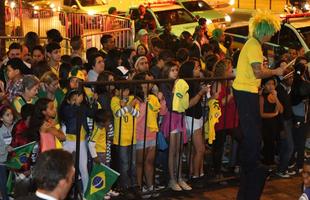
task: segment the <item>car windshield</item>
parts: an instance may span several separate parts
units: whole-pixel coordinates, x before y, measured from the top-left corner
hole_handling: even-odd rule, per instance
[[[299,33],[303,36],[304,40],[309,48],[310,46],[310,26],[306,27],[304,27],[297,29]]]
[[[80,0],[81,5],[84,6],[95,6],[102,5],[102,1],[100,0]]]
[[[168,22],[167,21],[171,23],[171,25],[176,25],[190,23],[196,22],[196,20],[189,12],[184,9],[183,9],[179,8],[181,9],[167,10],[159,11],[155,12],[155,14],[157,17],[161,26]]]
[[[191,12],[201,11],[205,11],[213,9],[205,2],[203,1],[188,1],[186,2],[182,2],[183,6]]]

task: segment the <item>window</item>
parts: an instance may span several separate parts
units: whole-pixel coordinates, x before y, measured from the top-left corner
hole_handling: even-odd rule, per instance
[[[94,6],[103,5],[101,1],[99,0],[81,0],[80,2],[82,6]]]
[[[279,42],[280,46],[287,47],[297,46],[301,46],[300,42],[298,38],[294,32],[289,28],[285,26],[283,26],[280,31],[279,40]]]
[[[201,11],[205,11],[213,9],[208,5],[208,4],[203,1],[189,1],[187,2],[182,2],[183,6],[188,10],[191,12]]]
[[[225,30],[225,32],[233,34],[245,36],[247,37],[249,33],[248,26],[241,26],[239,27],[229,28]]]
[[[77,5],[76,0],[64,0],[64,5],[68,6],[72,7],[70,6]]]
[[[279,44],[279,32],[278,32],[274,34],[270,40],[270,43],[277,44]],[[283,29],[283,26],[282,27]]]
[[[135,21],[135,31],[137,32],[141,29],[148,29],[152,28],[150,27],[151,25],[156,27],[156,23],[154,18],[152,14],[151,15],[151,11],[147,9],[145,14],[143,18],[141,20],[140,18],[140,14],[138,9],[131,9],[131,19]]]
[[[171,25],[176,25],[190,23],[196,22],[196,20],[189,12],[184,9],[177,9],[173,10],[169,10],[159,11],[155,12],[155,16],[156,15],[161,26],[162,26],[166,23],[170,21]]]
[[[308,47],[310,46],[310,27],[305,27],[297,29],[300,34],[303,38]]]

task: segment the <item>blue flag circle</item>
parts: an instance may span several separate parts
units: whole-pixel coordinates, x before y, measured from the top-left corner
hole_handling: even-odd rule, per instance
[[[103,179],[99,176],[97,176],[93,178],[92,186],[93,185],[96,189],[97,187],[97,189],[102,187],[103,185]]]

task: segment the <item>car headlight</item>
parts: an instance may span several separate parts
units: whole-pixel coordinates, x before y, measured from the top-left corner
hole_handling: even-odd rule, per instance
[[[225,15],[225,22],[231,22],[231,17],[229,15]]]
[[[235,0],[229,0],[229,5],[231,5],[231,6],[235,4]]]
[[[90,11],[88,11],[87,14],[92,16],[96,14],[96,12],[92,10]]]
[[[305,11],[306,10],[310,10],[310,6],[307,2],[304,6]]]
[[[40,9],[39,6],[34,6],[33,9],[35,10],[39,10]]]

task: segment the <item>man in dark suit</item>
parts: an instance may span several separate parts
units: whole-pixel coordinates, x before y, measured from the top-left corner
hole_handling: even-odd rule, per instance
[[[60,149],[47,151],[40,155],[36,163],[33,173],[33,178],[35,183],[37,187],[36,193],[30,196],[20,198],[20,200],[64,200],[66,197],[71,187],[73,180],[75,172],[74,163],[72,155],[68,152]]]

